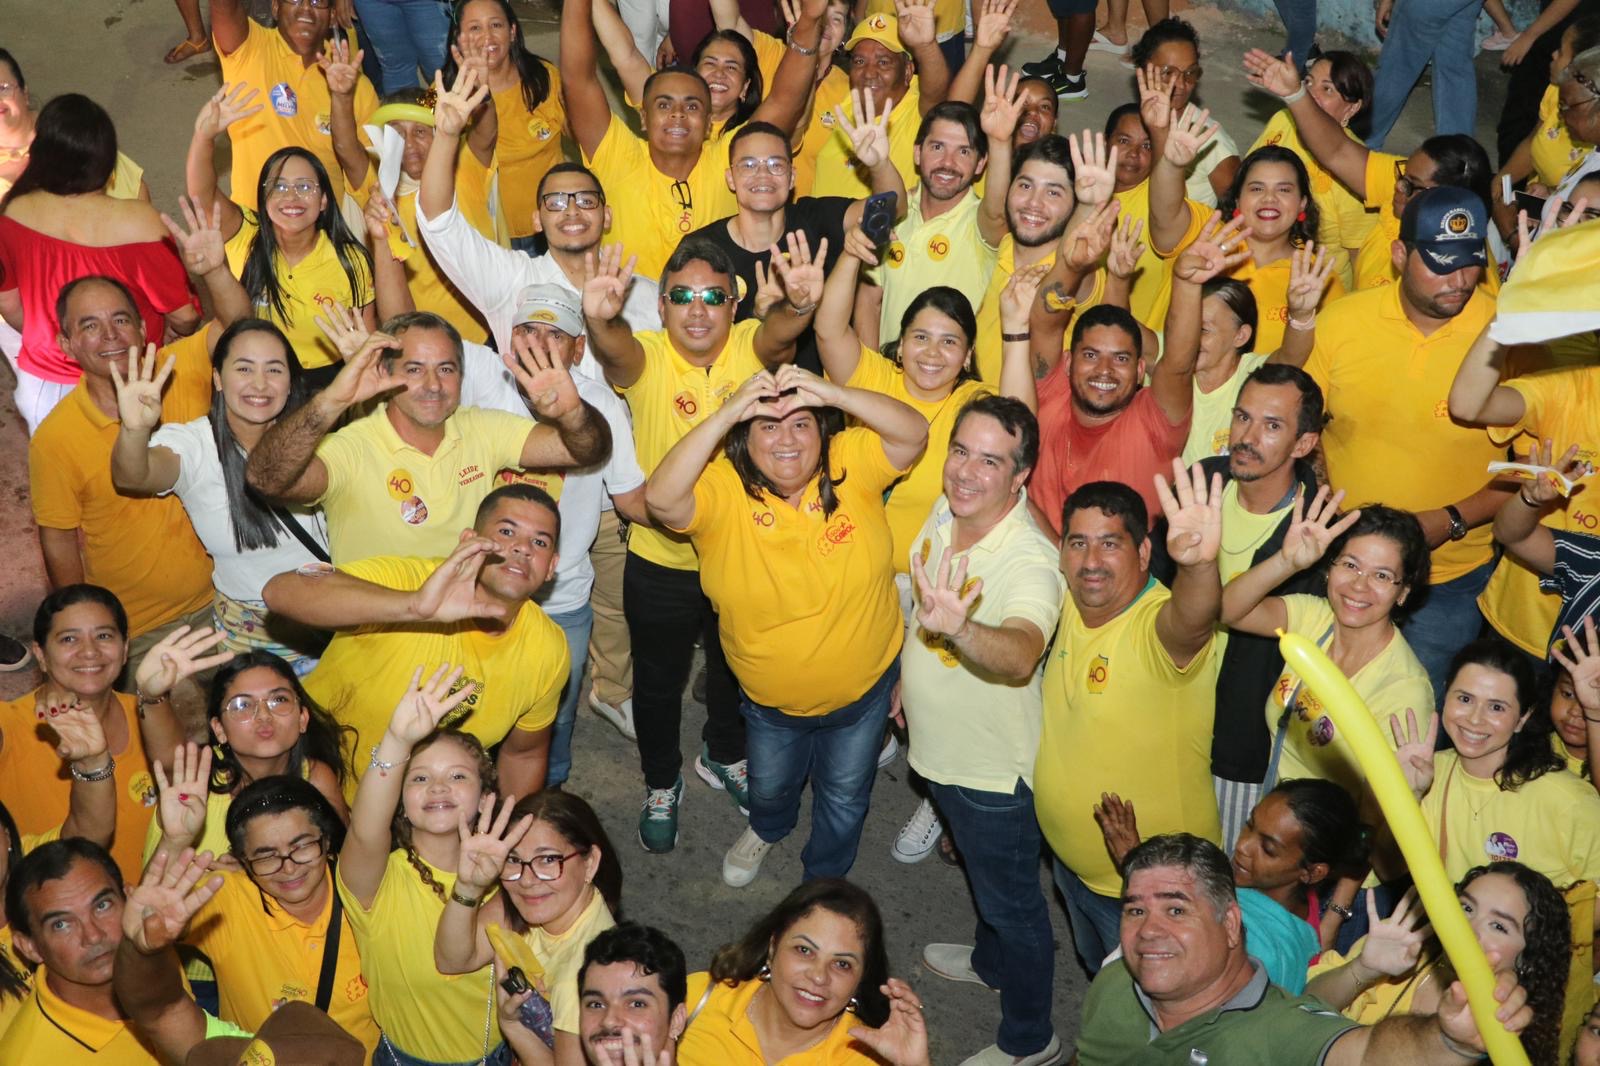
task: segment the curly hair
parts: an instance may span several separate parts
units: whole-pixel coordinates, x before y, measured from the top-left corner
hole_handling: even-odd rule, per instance
[[[1523,892],[1529,910],[1523,929],[1525,947],[1514,963],[1515,974],[1527,994],[1527,1003],[1533,1012],[1533,1020],[1521,1034],[1523,1046],[1534,1066],[1553,1066],[1557,1063],[1571,948],[1571,920],[1565,898],[1549,879],[1517,861],[1499,861],[1469,869],[1457,885],[1458,894],[1465,891],[1472,882],[1489,873],[1510,877]]]
[[[407,764],[420,753],[441,740],[451,740],[459,745],[477,760],[482,794],[493,791],[497,784],[497,773],[495,760],[478,738],[459,729],[451,727],[435,730],[416,743],[408,757]],[[412,842],[412,827],[404,812],[404,803],[397,805],[391,825],[392,848],[405,851],[409,863],[416,871],[422,882],[442,900],[446,898],[445,890],[422,859]]]
[[[1297,153],[1278,145],[1267,145],[1250,152],[1241,162],[1227,191],[1218,198],[1218,209],[1225,218],[1232,217],[1238,208],[1239,200],[1253,168],[1263,164],[1282,164],[1290,167],[1294,172],[1300,196],[1306,201],[1301,216],[1291,223],[1288,233],[1292,245],[1298,248],[1315,239],[1320,226],[1320,211],[1312,194],[1310,177],[1306,165]]]

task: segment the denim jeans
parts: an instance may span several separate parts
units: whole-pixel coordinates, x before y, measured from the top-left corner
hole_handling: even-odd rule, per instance
[[[1450,661],[1463,646],[1477,637],[1484,622],[1476,600],[1487,585],[1496,564],[1491,560],[1478,568],[1446,582],[1430,586],[1425,604],[1401,624],[1401,631],[1417,658],[1428,672],[1437,707],[1443,698]]]
[[[891,694],[900,672],[897,659],[864,695],[848,705],[822,715],[799,716],[753,702],[741,694],[740,710],[745,720],[749,767],[749,825],[764,842],[775,843],[786,837],[797,824],[802,790],[809,775],[813,794],[811,835],[802,853],[804,880],[845,876],[854,863],[876,774]]]
[[[1473,62],[1475,26],[1483,0],[1403,0],[1395,4],[1389,29],[1383,43],[1376,72],[1370,134],[1366,143],[1373,149],[1381,149],[1425,67],[1432,61],[1434,133],[1474,135],[1477,97],[1476,76]]]
[[[1048,905],[1039,884],[1039,859],[1043,844],[1030,788],[1020,779],[1010,794],[975,790],[930,781],[926,783],[964,861],[978,915],[972,964],[976,973],[1001,995],[1001,1021],[996,1041],[1001,1051],[1018,1058],[1039,1053],[1049,1044],[1053,1034],[1051,1020],[1054,944]]]
[[[546,787],[562,784],[568,779],[571,767],[571,744],[584,671],[587,663],[589,638],[593,621],[592,608],[586,603],[576,610],[550,616],[563,630],[569,650],[570,673],[562,693],[549,750]]]
[[[514,1060],[508,1044],[502,1042],[481,1060],[475,1059],[457,1063],[438,1063],[408,1054],[398,1048],[386,1036],[381,1039],[371,1058],[372,1066],[479,1066],[480,1061],[485,1066],[510,1066]]]
[[[433,76],[444,64],[450,21],[449,7],[440,0],[354,0],[360,26],[372,48],[378,53],[381,73],[380,94],[418,86],[419,67],[424,82],[431,83]]]
[[[1307,56],[1314,42],[1317,28],[1317,0],[1274,0],[1275,7],[1284,25],[1286,34],[1286,51],[1290,52],[1298,69],[1303,73],[1307,63]]]
[[[1120,946],[1120,925],[1122,906],[1120,898],[1104,897],[1090,890],[1081,879],[1057,859],[1052,859],[1054,881],[1066,904],[1070,926],[1079,959],[1092,977],[1098,973],[1106,957]]]

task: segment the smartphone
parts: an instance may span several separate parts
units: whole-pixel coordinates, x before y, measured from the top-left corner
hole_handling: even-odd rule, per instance
[[[1531,224],[1538,225],[1547,201],[1545,197],[1542,197],[1522,191],[1516,191],[1514,194],[1517,207],[1519,211],[1526,211]]]
[[[500,983],[507,995],[515,996],[530,990],[531,986],[520,967],[513,966],[508,971],[505,977]]]
[[[894,223],[897,193],[889,191],[872,195],[866,200],[861,219],[861,226],[866,235],[879,247],[888,243]]]

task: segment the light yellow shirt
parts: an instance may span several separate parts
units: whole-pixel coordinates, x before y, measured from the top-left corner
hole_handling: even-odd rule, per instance
[[[1186,467],[1206,457],[1227,454],[1234,408],[1241,388],[1250,374],[1266,362],[1268,355],[1255,352],[1241,353],[1237,368],[1227,381],[1209,393],[1201,391],[1198,378],[1194,380],[1189,434],[1182,453],[1182,460]]]
[[[1229,277],[1248,286],[1256,302],[1258,322],[1252,344],[1254,350],[1270,355],[1282,345],[1288,325],[1288,289],[1293,259],[1283,258],[1260,267],[1249,259],[1231,272]],[[1343,282],[1335,275],[1330,280],[1317,306],[1319,311],[1347,292]]]
[[[1538,114],[1538,124],[1530,136],[1530,148],[1536,181],[1553,189],[1558,186],[1583,163],[1594,150],[1594,145],[1574,139],[1560,112],[1560,95],[1558,85],[1549,85],[1541,99]]]
[[[980,198],[970,187],[954,206],[932,218],[924,218],[925,192],[919,187],[910,194],[908,216],[894,227],[895,237],[883,255],[882,263],[870,271],[873,280],[883,288],[880,321],[880,345],[886,345],[899,338],[905,309],[926,289],[940,285],[953,287],[965,295],[975,311],[980,306],[994,270],[997,249],[986,242],[980,230]]]
[[[531,927],[523,936],[544,967],[545,995],[551,1006],[554,1028],[573,1034],[579,1033],[580,1007],[578,977],[586,947],[598,935],[616,924],[612,913],[599,892],[591,888],[592,897],[572,926],[561,934],[550,934],[540,927]]]

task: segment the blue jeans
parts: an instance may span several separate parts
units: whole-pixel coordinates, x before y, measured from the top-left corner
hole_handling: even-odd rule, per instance
[[[764,842],[775,843],[786,837],[797,824],[801,794],[809,775],[813,794],[811,835],[802,853],[804,880],[845,876],[853,866],[876,774],[892,690],[900,672],[897,659],[864,695],[848,705],[822,715],[799,716],[753,702],[741,692],[739,709],[745,721],[749,771],[749,825]]]
[[[385,1035],[372,1055],[372,1066],[479,1066],[480,1060],[469,1060],[459,1063],[438,1063],[407,1054],[398,1048]],[[483,1066],[511,1066],[513,1058],[508,1044],[502,1042],[482,1060]]]
[[[1048,905],[1039,883],[1039,858],[1043,845],[1030,788],[1019,779],[1012,794],[989,792],[926,781],[928,787],[963,859],[978,914],[972,966],[987,985],[1000,991],[1002,1016],[996,1042],[1001,1051],[1018,1058],[1038,1053],[1048,1045],[1054,1032],[1051,1021],[1054,945]]]
[[[1317,0],[1274,0],[1274,4],[1284,24],[1286,35],[1286,50],[1291,53],[1297,68],[1303,73],[1306,67],[1308,53],[1314,43],[1317,27]]]
[[[1401,630],[1412,650],[1428,672],[1437,707],[1443,700],[1450,661],[1463,646],[1477,637],[1483,624],[1483,619],[1476,602],[1492,575],[1495,564],[1493,559],[1478,568],[1446,582],[1430,586],[1424,605],[1403,622]]]
[[[546,788],[561,784],[568,779],[571,767],[571,745],[583,675],[587,663],[589,639],[593,623],[592,607],[586,602],[579,608],[571,612],[549,615],[563,630],[569,650],[570,673],[562,693],[549,750]]]
[[[1432,85],[1435,134],[1475,134],[1477,89],[1473,62],[1475,26],[1483,0],[1402,0],[1395,5],[1376,71],[1369,147],[1379,150],[1402,111],[1409,95],[1430,60],[1433,66]]]
[[[380,94],[418,86],[419,67],[424,82],[431,84],[433,76],[444,64],[450,21],[449,7],[440,0],[354,0],[360,27],[379,59],[381,74]]]
[[[1071,931],[1079,958],[1091,976],[1098,973],[1105,958],[1120,945],[1120,923],[1122,907],[1120,898],[1104,897],[1090,890],[1081,879],[1057,859],[1052,859],[1054,881],[1066,904]]]

